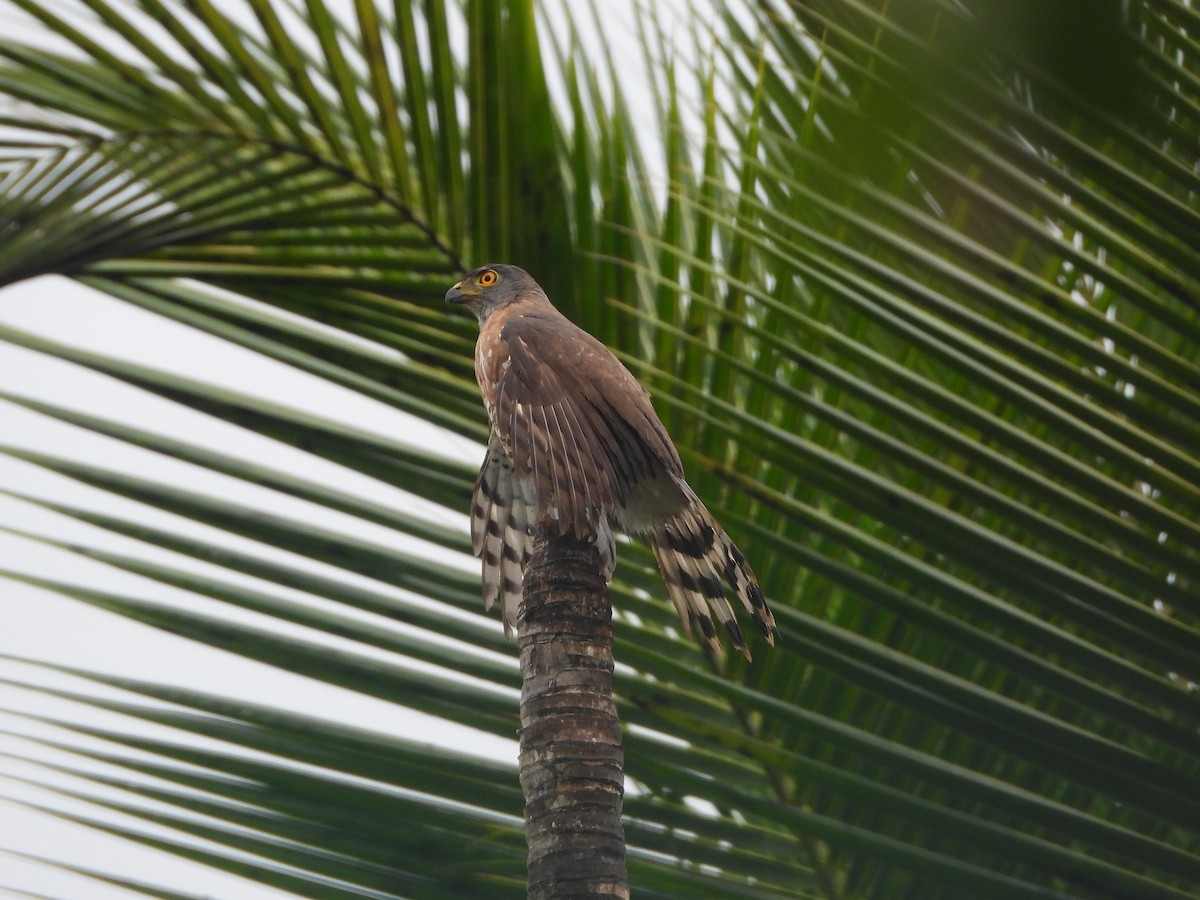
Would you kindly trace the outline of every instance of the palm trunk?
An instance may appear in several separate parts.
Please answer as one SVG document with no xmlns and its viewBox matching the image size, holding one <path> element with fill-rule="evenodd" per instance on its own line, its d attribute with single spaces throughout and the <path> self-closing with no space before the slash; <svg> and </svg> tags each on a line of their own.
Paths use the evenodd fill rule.
<svg viewBox="0 0 1200 900">
<path fill-rule="evenodd" d="M 595 545 L 567 537 L 554 540 L 538 538 L 525 572 L 519 643 L 523 682 L 521 704 L 520 779 L 524 793 L 528 860 L 528 897 L 532 900 L 600 895 L 628 899 L 625 846 L 621 818 L 623 791 L 623 755 L 619 722 L 612 694 L 613 667 L 611 609 Z"/>
</svg>

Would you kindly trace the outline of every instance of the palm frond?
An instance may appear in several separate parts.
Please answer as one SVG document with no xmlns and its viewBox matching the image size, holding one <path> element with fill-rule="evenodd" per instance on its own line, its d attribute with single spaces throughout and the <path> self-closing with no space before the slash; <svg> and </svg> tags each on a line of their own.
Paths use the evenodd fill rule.
<svg viewBox="0 0 1200 900">
<path fill-rule="evenodd" d="M 758 3 L 697 12 L 688 50 L 650 10 L 635 25 L 653 84 L 630 85 L 612 34 L 598 57 L 583 49 L 581 17 L 548 34 L 527 2 L 354 4 L 351 22 L 321 4 L 144 2 L 137 11 L 89 0 L 62 12 L 16 0 L 71 52 L 1 42 L 0 276 L 6 284 L 49 272 L 387 406 L 465 444 L 486 433 L 470 375 L 474 327 L 441 312 L 441 295 L 467 262 L 501 258 L 530 268 L 567 313 L 618 349 L 652 390 L 698 491 L 746 551 L 781 621 L 779 647 L 756 646 L 753 663 L 709 655 L 679 635 L 647 550 L 625 543 L 613 589 L 629 790 L 626 807 L 631 879 L 638 896 L 1192 896 L 1200 885 L 1197 614 L 1200 411 L 1196 160 L 1200 75 L 1194 12 L 1166 0 L 1149 0 L 1058 21 L 1019 3 L 1061 46 L 1108 47 L 1121 90 L 1099 89 L 1077 57 L 1046 56 L 997 4 Z M 463 523 L 474 464 L 295 403 L 289 405 L 3 324 L 0 340 L 106 377 L 406 492 L 396 505 L 69 400 L 5 382 L 0 397 L 9 406 L 307 504 L 290 514 L 3 437 L 3 456 L 140 505 L 103 510 L 7 485 L 6 495 L 140 544 L 125 551 L 12 524 L 9 534 L 141 579 L 142 593 L 11 566 L 7 578 L 208 646 L 506 740 L 517 728 L 513 650 L 481 610 Z M 59 733 L 26 752 L 50 785 L 63 773 L 92 782 L 92 813 L 56 813 L 305 896 L 517 896 L 524 890 L 519 796 L 513 766 L 288 709 L 45 661 L 23 688 L 117 716 L 104 728 L 55 714 L 36 717 Z M 630 111 L 631 91 L 653 92 L 657 131 Z M 159 826 L 154 832 L 112 824 L 95 805 Z M 131 509 L 168 513 L 213 531 L 164 525 Z M 138 891 L 137 878 L 115 871 L 95 874 Z M 58 688 L 54 675 L 72 675 L 95 689 Z"/>
</svg>

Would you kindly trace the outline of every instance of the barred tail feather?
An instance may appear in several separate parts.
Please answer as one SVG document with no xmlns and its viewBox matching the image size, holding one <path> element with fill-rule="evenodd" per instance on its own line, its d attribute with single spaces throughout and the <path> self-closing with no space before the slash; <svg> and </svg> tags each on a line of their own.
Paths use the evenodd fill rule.
<svg viewBox="0 0 1200 900">
<path fill-rule="evenodd" d="M 520 533 L 514 525 L 511 515 L 505 527 L 501 551 L 500 581 L 501 613 L 506 638 L 511 638 L 516 625 L 521 602 L 523 597 L 523 564 L 521 558 L 521 542 Z"/>
<path fill-rule="evenodd" d="M 714 650 L 719 650 L 720 646 L 709 609 L 709 604 L 704 595 L 690 586 L 695 584 L 695 577 L 687 569 L 688 560 L 672 551 L 670 547 L 652 537 L 651 545 L 672 602 L 675 607 L 685 634 L 692 636 L 692 622 L 696 624 Z"/>
<path fill-rule="evenodd" d="M 720 526 L 697 500 L 650 534 L 650 541 L 670 595 L 686 631 L 690 634 L 690 620 L 695 619 L 713 649 L 720 648 L 712 619 L 719 621 L 729 635 L 734 646 L 749 659 L 750 653 L 731 606 L 725 596 L 723 578 L 740 599 L 758 628 L 770 643 L 774 643 L 774 621 L 757 581 L 741 553 Z"/>
<path fill-rule="evenodd" d="M 770 645 L 774 646 L 775 619 L 768 606 L 757 580 L 742 554 L 733 542 L 723 531 L 718 531 L 722 542 L 722 552 L 726 562 L 724 572 L 726 580 L 732 587 L 749 613 L 756 626 Z"/>
<path fill-rule="evenodd" d="M 501 609 L 505 636 L 511 638 L 516 628 L 523 595 L 523 576 L 532 551 L 531 527 L 534 517 L 534 503 L 533 490 L 527 482 L 513 478 L 511 482 L 511 495 L 507 510 L 502 553 L 502 602 Z"/>
<path fill-rule="evenodd" d="M 506 636 L 511 636 L 516 623 L 522 596 L 523 571 L 531 550 L 529 533 L 530 501 L 520 490 L 510 462 L 502 449 L 490 447 L 476 484 L 471 511 L 471 531 L 473 552 L 481 558 L 483 603 L 486 610 L 491 610 L 497 599 L 501 600 L 501 612 Z"/>
<path fill-rule="evenodd" d="M 501 569 L 505 512 L 501 503 L 491 503 L 488 508 L 480 554 L 482 566 L 483 600 L 485 610 L 491 610 L 496 599 L 500 596 L 502 576 Z"/>
</svg>

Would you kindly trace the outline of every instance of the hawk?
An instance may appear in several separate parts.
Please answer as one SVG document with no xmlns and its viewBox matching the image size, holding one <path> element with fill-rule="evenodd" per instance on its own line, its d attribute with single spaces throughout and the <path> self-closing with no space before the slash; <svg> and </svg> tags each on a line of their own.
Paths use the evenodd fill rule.
<svg viewBox="0 0 1200 900">
<path fill-rule="evenodd" d="M 756 579 L 739 550 L 685 481 L 679 454 L 654 411 L 647 391 L 603 344 L 560 314 L 531 275 L 513 265 L 489 264 L 476 269 L 446 292 L 446 302 L 466 306 L 481 324 L 474 367 L 490 423 L 488 449 L 475 486 L 470 515 L 473 552 L 482 558 L 483 598 L 487 610 L 500 598 L 506 636 L 512 634 L 522 596 L 523 575 L 538 528 L 552 538 L 570 535 L 596 544 L 607 582 L 615 564 L 614 529 L 647 538 L 684 629 L 690 636 L 693 620 L 714 650 L 721 646 L 712 619 L 718 620 L 747 659 L 751 656 L 722 584 L 727 582 L 766 639 L 773 644 L 774 621 Z"/>
</svg>

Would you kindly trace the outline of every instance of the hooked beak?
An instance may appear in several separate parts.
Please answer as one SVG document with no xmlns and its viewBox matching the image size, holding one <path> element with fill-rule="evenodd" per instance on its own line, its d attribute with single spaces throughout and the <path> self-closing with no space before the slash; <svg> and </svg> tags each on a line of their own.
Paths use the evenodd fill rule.
<svg viewBox="0 0 1200 900">
<path fill-rule="evenodd" d="M 465 302 L 473 296 L 463 291 L 463 283 L 461 280 L 448 290 L 445 296 L 445 302 L 451 304 L 460 304 Z"/>
</svg>

